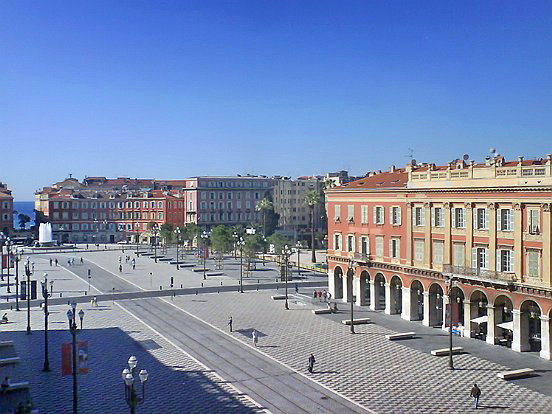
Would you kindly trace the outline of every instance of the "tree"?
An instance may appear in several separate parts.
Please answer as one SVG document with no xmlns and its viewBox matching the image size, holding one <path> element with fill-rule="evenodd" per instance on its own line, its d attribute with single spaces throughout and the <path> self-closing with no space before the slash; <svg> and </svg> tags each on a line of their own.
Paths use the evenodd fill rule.
<svg viewBox="0 0 552 414">
<path fill-rule="evenodd" d="M 273 203 L 269 199 L 265 197 L 257 204 L 255 210 L 261 212 L 263 219 L 263 236 L 266 237 L 266 220 L 267 212 L 269 211 L 273 211 L 274 207 Z"/>
<path fill-rule="evenodd" d="M 182 236 L 183 240 L 189 241 L 191 245 L 191 243 L 201 234 L 201 228 L 195 223 L 186 223 L 183 229 Z"/>
<path fill-rule="evenodd" d="M 222 254 L 231 251 L 233 247 L 233 240 L 232 233 L 230 228 L 224 225 L 219 225 L 212 230 L 210 235 L 211 245 L 212 249 L 217 252 Z"/>
<path fill-rule="evenodd" d="M 275 255 L 276 254 L 280 254 L 286 244 L 289 244 L 289 241 L 279 233 L 273 233 L 272 235 L 267 238 L 267 240 L 268 244 L 273 245 Z"/>
<path fill-rule="evenodd" d="M 163 239 L 165 244 L 168 244 L 172 242 L 174 234 L 173 229 L 174 231 L 172 224 L 165 223 L 160 226 L 160 232 L 159 232 L 162 239 Z"/>
<path fill-rule="evenodd" d="M 27 226 L 25 225 L 31 221 L 31 219 L 28 215 L 21 213 L 18 216 L 19 223 L 19 227 L 22 229 L 23 229 Z"/>
<path fill-rule="evenodd" d="M 305 195 L 305 204 L 309 207 L 310 211 L 311 233 L 311 241 L 312 263 L 316 263 L 315 242 L 314 210 L 316 206 L 320 201 L 320 197 L 317 191 L 311 190 Z"/>
</svg>

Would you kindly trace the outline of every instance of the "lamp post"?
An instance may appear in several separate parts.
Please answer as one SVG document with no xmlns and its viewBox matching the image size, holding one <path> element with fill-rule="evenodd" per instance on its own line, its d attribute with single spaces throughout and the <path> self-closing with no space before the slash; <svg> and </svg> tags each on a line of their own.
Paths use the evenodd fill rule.
<svg viewBox="0 0 552 414">
<path fill-rule="evenodd" d="M 237 233 L 235 231 L 232 235 L 232 237 L 234 241 L 234 259 L 236 259 L 237 253 L 237 244 L 239 240 L 239 237 Z"/>
<path fill-rule="evenodd" d="M 46 272 L 42 281 L 41 282 L 42 291 L 42 295 L 44 299 L 44 304 L 43 308 L 45 321 L 44 335 L 44 363 L 42 371 L 45 372 L 50 372 L 48 353 L 48 318 L 49 314 L 48 309 L 48 298 L 52 295 L 48 290 L 48 280 L 47 278 L 48 276 Z"/>
<path fill-rule="evenodd" d="M 154 223 L 152 227 L 152 229 L 154 236 L 153 245 L 154 243 L 154 260 L 156 264 L 157 262 L 157 249 L 156 251 L 157 243 L 157 238 L 159 231 L 159 227 L 157 223 Z"/>
<path fill-rule="evenodd" d="M 179 244 L 181 231 L 179 227 L 177 227 L 174 231 L 176 235 L 176 267 L 178 271 L 179 269 Z"/>
<path fill-rule="evenodd" d="M 298 276 L 301 277 L 300 259 L 300 250 L 302 246 L 300 241 L 297 241 L 296 245 L 295 246 L 297 250 L 297 260 Z"/>
<path fill-rule="evenodd" d="M 355 269 L 358 265 L 358 263 L 356 262 L 351 258 L 348 263 L 348 267 L 347 278 L 350 271 L 352 276 L 351 281 L 351 293 L 350 304 L 351 302 L 350 311 L 351 311 L 350 316 L 350 332 L 351 334 L 355 334 L 354 323 L 354 305 L 355 297 L 356 296 L 352 295 L 353 291 L 353 285 L 354 279 Z"/>
<path fill-rule="evenodd" d="M 142 393 L 141 397 L 137 395 L 134 385 L 135 380 L 134 375 L 134 371 L 137 365 L 137 359 L 134 355 L 129 358 L 128 363 L 129 368 L 123 369 L 122 374 L 122 378 L 124 382 L 125 388 L 125 400 L 130 409 L 130 414 L 135 414 L 137 406 L 145 401 L 145 384 L 149 376 L 148 372 L 144 369 L 140 371 L 138 375 L 142 385 Z"/>
<path fill-rule="evenodd" d="M 289 311 L 288 298 L 288 271 L 289 257 L 292 253 L 288 246 L 289 245 L 285 245 L 283 250 L 282 251 L 282 255 L 284 259 L 285 267 L 284 275 L 285 277 L 285 309 Z"/>
<path fill-rule="evenodd" d="M 1 259 L 0 264 L 0 278 L 2 282 L 4 279 L 4 275 L 3 271 L 4 267 L 4 245 L 6 238 L 7 240 L 7 236 L 5 236 L 3 232 L 0 232 L 0 255 Z"/>
<path fill-rule="evenodd" d="M 31 266 L 28 256 L 25 265 L 25 271 L 27 278 L 26 294 L 27 304 L 27 327 L 26 331 L 28 335 L 31 334 L 31 323 L 30 310 L 31 288 L 31 282 L 30 277 L 32 273 Z"/>
<path fill-rule="evenodd" d="M 15 270 L 16 290 L 16 311 L 20 311 L 19 304 L 19 265 L 18 265 L 21 259 L 21 254 L 20 252 L 16 250 L 15 259 Z"/>
<path fill-rule="evenodd" d="M 78 412 L 77 375 L 77 344 L 76 337 L 79 330 L 77 327 L 76 320 L 77 313 L 76 310 L 77 305 L 75 301 L 71 303 L 71 308 L 67 311 L 67 315 L 69 324 L 69 328 L 72 338 L 72 366 L 73 388 L 73 413 L 75 414 Z M 84 315 L 84 311 L 81 309 L 78 313 L 80 320 L 80 331 L 82 331 L 82 327 Z"/>
<path fill-rule="evenodd" d="M 243 293 L 243 247 L 245 246 L 246 242 L 240 237 L 241 238 L 237 241 L 237 245 L 240 251 L 240 292 Z"/>
<path fill-rule="evenodd" d="M 209 237 L 209 233 L 207 231 L 203 231 L 202 235 L 201 233 L 202 245 L 203 267 L 203 279 L 206 280 L 206 261 L 207 245 L 207 241 Z"/>
<path fill-rule="evenodd" d="M 7 267 L 6 265 L 7 271 L 7 293 L 11 293 L 10 282 L 10 258 L 11 252 L 12 242 L 8 236 L 7 239 L 6 245 L 7 261 Z"/>
<path fill-rule="evenodd" d="M 449 369 L 454 371 L 453 356 L 452 350 L 453 346 L 452 321 L 452 289 L 457 283 L 451 276 L 444 281 L 447 287 L 447 292 L 449 299 L 448 298 L 449 305 L 448 303 L 449 329 Z"/>
</svg>

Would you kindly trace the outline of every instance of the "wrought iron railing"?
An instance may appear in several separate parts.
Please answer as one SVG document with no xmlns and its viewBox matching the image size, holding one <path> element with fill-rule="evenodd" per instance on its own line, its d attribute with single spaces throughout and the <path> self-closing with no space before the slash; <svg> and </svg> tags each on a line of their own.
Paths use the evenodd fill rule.
<svg viewBox="0 0 552 414">
<path fill-rule="evenodd" d="M 481 279 L 500 280 L 498 281 L 512 282 L 519 281 L 514 273 L 509 273 L 493 271 L 484 269 L 467 267 L 461 266 L 456 266 L 445 264 L 443 267 L 443 273 L 450 273 L 454 275 L 458 275 L 475 278 Z"/>
</svg>

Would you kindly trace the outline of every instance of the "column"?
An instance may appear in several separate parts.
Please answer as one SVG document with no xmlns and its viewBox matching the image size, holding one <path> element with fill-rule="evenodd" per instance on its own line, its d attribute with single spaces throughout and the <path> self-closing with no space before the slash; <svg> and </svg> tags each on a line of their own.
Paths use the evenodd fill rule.
<svg viewBox="0 0 552 414">
<path fill-rule="evenodd" d="M 488 212 L 488 216 L 489 230 L 488 228 L 489 236 L 488 252 L 489 256 L 489 270 L 499 270 L 496 267 L 496 250 L 497 246 L 496 242 L 497 234 L 497 209 L 495 203 L 489 203 L 487 206 Z"/>
<path fill-rule="evenodd" d="M 541 277 L 543 282 L 546 286 L 550 286 L 552 284 L 551 277 L 552 268 L 551 263 L 551 248 L 552 250 L 551 241 L 551 219 L 550 204 L 544 204 L 543 207 L 542 232 L 543 247 L 542 252 L 542 266 Z"/>
<path fill-rule="evenodd" d="M 406 216 L 402 217 L 403 222 L 406 222 L 406 245 L 407 265 L 413 266 L 413 250 L 412 227 L 413 226 L 412 219 L 412 203 L 409 202 L 405 204 L 407 208 L 406 211 Z"/>
<path fill-rule="evenodd" d="M 406 320 L 411 321 L 413 320 L 411 308 L 411 289 L 403 286 L 402 289 L 402 307 L 401 318 L 405 319 Z"/>
<path fill-rule="evenodd" d="M 465 244 L 465 267 L 471 268 L 472 264 L 471 262 L 472 258 L 473 236 L 473 203 L 465 203 L 464 207 L 465 209 L 465 231 L 466 235 Z"/>
<path fill-rule="evenodd" d="M 448 322 L 449 322 L 447 318 L 447 312 L 446 310 L 449 303 L 449 296 L 447 295 L 443 295 L 443 299 L 442 318 L 442 329 L 448 331 L 447 326 Z"/>
<path fill-rule="evenodd" d="M 364 281 L 359 277 L 354 279 L 354 283 L 356 295 L 356 302 L 355 302 L 357 306 L 364 306 L 365 304 L 364 291 L 364 285 L 365 281 Z"/>
<path fill-rule="evenodd" d="M 551 349 L 552 348 L 550 328 L 550 318 L 545 315 L 540 315 L 541 325 L 541 346 L 540 357 L 548 360 L 552 360 Z"/>
<path fill-rule="evenodd" d="M 343 274 L 343 296 L 342 300 L 344 303 L 348 303 L 350 299 L 350 295 L 352 295 L 352 288 L 353 288 L 352 284 L 352 280 L 347 274 Z"/>
<path fill-rule="evenodd" d="M 431 203 L 428 202 L 424 204 L 425 225 L 424 230 L 425 235 L 424 260 L 424 267 L 431 269 L 432 267 L 432 249 L 433 251 L 431 232 Z"/>
<path fill-rule="evenodd" d="M 443 260 L 443 264 L 447 264 L 452 265 L 452 260 L 451 253 L 452 249 L 451 236 L 451 210 L 450 203 L 444 203 L 443 207 L 444 217 L 444 232 L 445 230 L 444 239 L 444 247 Z"/>
<path fill-rule="evenodd" d="M 515 309 L 512 310 L 513 316 L 513 322 L 514 328 L 513 335 L 512 350 L 519 352 L 527 351 L 530 349 L 529 340 L 529 321 L 527 315 L 523 315 L 523 313 L 519 310 Z"/>
<path fill-rule="evenodd" d="M 524 255 L 522 238 L 523 240 L 522 206 L 518 203 L 514 205 L 514 270 L 516 274 L 521 278 L 523 274 L 523 261 Z"/>
<path fill-rule="evenodd" d="M 392 306 L 391 287 L 390 283 L 385 283 L 385 314 L 391 315 Z"/>
<path fill-rule="evenodd" d="M 370 303 L 369 307 L 371 310 L 375 310 L 376 308 L 376 295 L 375 282 L 372 280 L 369 281 L 370 285 Z"/>
<path fill-rule="evenodd" d="M 495 333 L 496 329 L 495 324 L 495 310 L 494 306 L 491 305 L 487 305 L 487 316 L 488 320 L 487 325 L 487 331 L 486 342 L 490 344 L 496 344 L 495 337 Z"/>
<path fill-rule="evenodd" d="M 336 297 L 335 292 L 335 281 L 334 272 L 332 269 L 328 269 L 328 290 L 331 294 L 331 297 L 334 298 Z"/>
<path fill-rule="evenodd" d="M 423 294 L 423 317 L 422 324 L 425 326 L 431 326 L 430 323 L 430 297 L 429 292 L 424 291 Z"/>
<path fill-rule="evenodd" d="M 462 336 L 470 338 L 471 336 L 471 302 L 468 300 L 464 300 L 463 304 L 464 308 L 464 335 Z"/>
</svg>

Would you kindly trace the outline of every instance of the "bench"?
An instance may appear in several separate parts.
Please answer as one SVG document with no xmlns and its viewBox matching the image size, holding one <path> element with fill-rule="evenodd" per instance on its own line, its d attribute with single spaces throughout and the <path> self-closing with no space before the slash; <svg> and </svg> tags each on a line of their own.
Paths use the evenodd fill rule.
<svg viewBox="0 0 552 414">
<path fill-rule="evenodd" d="M 15 383 L 15 382 L 10 383 L 8 389 L 7 387 L 6 392 L 11 392 L 20 390 L 27 389 L 30 387 L 29 382 L 25 381 L 26 382 L 19 382 Z"/>
<path fill-rule="evenodd" d="M 16 364 L 20 362 L 20 358 L 18 357 L 11 357 L 7 358 L 1 358 L 0 361 L 0 366 L 5 365 L 9 365 Z"/>
<path fill-rule="evenodd" d="M 224 272 L 210 272 L 206 273 L 206 276 L 219 276 L 224 275 Z"/>
<path fill-rule="evenodd" d="M 284 295 L 275 295 L 271 296 L 271 299 L 274 300 L 282 300 L 286 299 L 286 296 Z"/>
<path fill-rule="evenodd" d="M 431 351 L 431 355 L 438 356 L 442 356 L 449 355 L 450 353 L 450 349 L 448 348 L 444 348 L 440 349 L 434 350 Z M 463 347 L 453 347 L 452 350 L 452 354 L 457 354 L 463 352 Z"/>
<path fill-rule="evenodd" d="M 193 267 L 196 265 L 192 263 L 181 263 L 180 262 L 179 267 Z"/>
<path fill-rule="evenodd" d="M 400 333 L 385 335 L 385 337 L 389 340 L 393 341 L 394 340 L 411 339 L 414 337 L 415 333 L 416 332 L 403 332 L 405 333 Z"/>
<path fill-rule="evenodd" d="M 143 256 L 153 256 L 153 253 L 139 253 Z"/>
<path fill-rule="evenodd" d="M 370 322 L 370 318 L 361 318 L 357 319 L 353 319 L 353 325 L 366 324 Z M 351 325 L 351 320 L 349 319 L 347 320 L 342 320 L 342 324 L 349 325 Z"/>
<path fill-rule="evenodd" d="M 328 308 L 323 308 L 319 309 L 316 309 L 312 310 L 312 313 L 316 315 L 327 314 L 331 314 L 332 312 L 332 310 Z"/>
<path fill-rule="evenodd" d="M 195 268 L 194 267 L 193 272 L 202 272 L 206 271 L 206 272 L 210 270 L 211 269 L 205 268 Z"/>
<path fill-rule="evenodd" d="M 0 341 L 0 347 L 5 347 L 14 346 L 14 341 Z"/>
<path fill-rule="evenodd" d="M 535 373 L 534 369 L 529 368 L 526 368 L 522 369 L 508 371 L 500 372 L 496 375 L 501 379 L 508 380 L 520 378 L 533 375 Z"/>
</svg>

